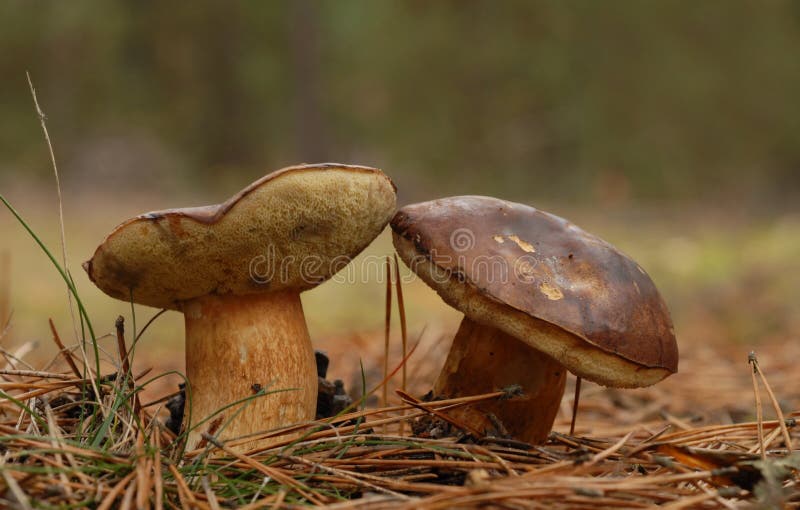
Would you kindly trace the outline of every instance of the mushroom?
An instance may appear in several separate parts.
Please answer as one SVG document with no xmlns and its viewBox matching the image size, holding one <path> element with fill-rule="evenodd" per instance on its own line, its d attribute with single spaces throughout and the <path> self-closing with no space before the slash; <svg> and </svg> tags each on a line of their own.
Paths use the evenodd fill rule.
<svg viewBox="0 0 800 510">
<path fill-rule="evenodd" d="M 651 279 L 638 264 L 604 241 L 561 218 L 532 207 L 488 197 L 459 196 L 410 205 L 399 210 L 391 222 L 395 247 L 405 263 L 449 304 L 465 314 L 442 369 L 434 385 L 434 395 L 456 397 L 495 391 L 511 385 L 519 385 L 524 395 L 452 411 L 451 415 L 484 434 L 505 429 L 512 437 L 535 444 L 546 441 L 563 395 L 566 370 L 605 386 L 631 388 L 651 385 L 677 371 L 678 353 L 669 311 Z"/>
<path fill-rule="evenodd" d="M 191 399 L 188 448 L 196 446 L 204 429 L 223 425 L 218 438 L 229 439 L 281 426 L 314 419 L 317 395 L 317 370 L 299 294 L 325 281 L 343 267 L 382 231 L 396 208 L 395 186 L 385 174 L 374 168 L 336 164 L 298 165 L 267 174 L 220 205 L 150 212 L 123 222 L 107 236 L 84 267 L 90 279 L 110 297 L 154 307 L 180 311 L 185 317 L 186 367 Z M 269 444 L 252 440 L 238 446 L 243 449 Z M 255 394 L 260 395 L 243 405 L 220 410 Z"/>
</svg>

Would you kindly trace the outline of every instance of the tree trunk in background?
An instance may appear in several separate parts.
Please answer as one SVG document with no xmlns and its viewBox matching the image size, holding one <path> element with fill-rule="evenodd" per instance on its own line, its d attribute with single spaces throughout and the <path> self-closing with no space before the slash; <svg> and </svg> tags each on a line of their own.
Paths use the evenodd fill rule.
<svg viewBox="0 0 800 510">
<path fill-rule="evenodd" d="M 204 22 L 207 28 L 200 36 L 200 44 L 203 49 L 201 69 L 202 76 L 208 96 L 204 118 L 197 120 L 205 125 L 206 160 L 212 165 L 233 166 L 244 166 L 252 163 L 252 145 L 248 129 L 252 121 L 248 116 L 248 104 L 250 100 L 243 85 L 239 65 L 243 49 L 242 33 L 243 29 L 241 5 L 235 2 L 215 3 L 211 2 Z"/>
<path fill-rule="evenodd" d="M 294 85 L 296 148 L 298 160 L 311 163 L 324 161 L 328 159 L 325 141 L 325 129 L 321 107 L 319 76 L 320 61 L 319 42 L 318 4 L 310 0 L 298 0 L 291 3 L 289 14 L 290 29 L 291 63 Z"/>
</svg>

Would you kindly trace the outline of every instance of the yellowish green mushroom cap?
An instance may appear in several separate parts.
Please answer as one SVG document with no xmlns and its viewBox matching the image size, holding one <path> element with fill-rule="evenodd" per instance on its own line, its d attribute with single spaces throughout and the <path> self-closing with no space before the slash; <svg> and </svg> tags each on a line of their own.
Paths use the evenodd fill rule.
<svg viewBox="0 0 800 510">
<path fill-rule="evenodd" d="M 395 188 L 390 179 L 377 168 L 339 164 L 317 164 L 288 167 L 269 174 L 250 185 L 224 203 L 211 206 L 166 210 L 144 214 L 126 221 L 112 231 L 83 266 L 91 280 L 110 297 L 155 307 L 180 310 L 185 301 L 208 295 L 242 295 L 285 290 L 306 290 L 328 279 L 360 252 L 380 233 L 394 213 L 396 205 Z"/>
</svg>

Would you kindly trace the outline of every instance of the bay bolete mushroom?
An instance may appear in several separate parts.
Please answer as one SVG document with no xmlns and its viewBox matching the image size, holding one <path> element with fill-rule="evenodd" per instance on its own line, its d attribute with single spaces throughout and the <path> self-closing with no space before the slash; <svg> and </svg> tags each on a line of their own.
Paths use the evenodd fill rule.
<svg viewBox="0 0 800 510">
<path fill-rule="evenodd" d="M 637 263 L 604 241 L 561 218 L 529 206 L 488 197 L 462 195 L 402 207 L 391 221 L 395 246 L 403 261 L 447 302 L 465 315 L 433 390 L 437 396 L 456 397 L 494 391 L 515 383 L 521 386 L 523 396 L 450 411 L 480 431 L 496 430 L 495 417 L 514 438 L 536 444 L 544 441 L 550 432 L 563 393 L 566 370 L 604 386 L 631 388 L 651 385 L 677 371 L 678 350 L 668 309 L 651 279 Z"/>
<path fill-rule="evenodd" d="M 232 418 L 220 435 L 223 440 L 315 418 L 317 392 L 316 366 L 299 293 L 320 284 L 341 269 L 382 231 L 395 210 L 395 186 L 385 174 L 374 168 L 336 164 L 290 166 L 262 177 L 220 205 L 167 210 L 140 215 L 119 225 L 104 240 L 84 267 L 90 278 L 102 291 L 117 299 L 184 312 L 186 333 L 186 369 L 191 391 L 191 427 L 228 405 L 263 390 L 286 390 L 255 398 L 240 410 L 237 405 L 213 418 L 222 424 Z M 189 434 L 188 448 L 195 446 L 207 425 Z M 239 446 L 243 449 L 267 444 L 250 442 Z"/>
</svg>

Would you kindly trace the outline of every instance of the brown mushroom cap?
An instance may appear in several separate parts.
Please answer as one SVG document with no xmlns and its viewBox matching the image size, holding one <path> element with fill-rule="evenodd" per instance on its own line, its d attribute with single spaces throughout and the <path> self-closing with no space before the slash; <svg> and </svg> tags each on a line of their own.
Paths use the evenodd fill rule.
<svg viewBox="0 0 800 510">
<path fill-rule="evenodd" d="M 291 166 L 264 176 L 222 204 L 212 206 L 168 210 L 144 214 L 124 222 L 111 232 L 84 266 L 91 280 L 108 295 L 120 299 L 161 308 L 180 309 L 181 302 L 205 295 L 246 294 L 290 289 L 305 290 L 325 281 L 368 245 L 385 227 L 396 207 L 395 188 L 390 179 L 378 169 L 337 164 Z"/>
<path fill-rule="evenodd" d="M 649 385 L 677 371 L 678 357 L 677 346 L 668 309 L 651 279 L 639 265 L 606 242 L 561 218 L 528 206 L 487 197 L 465 196 L 448 198 L 402 207 L 391 221 L 398 251 L 407 264 L 441 295 L 445 301 L 478 322 L 494 326 L 552 356 L 578 375 L 609 386 L 635 387 Z"/>
</svg>

